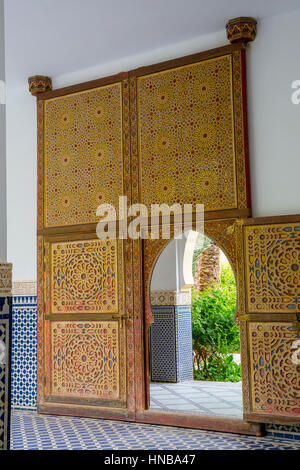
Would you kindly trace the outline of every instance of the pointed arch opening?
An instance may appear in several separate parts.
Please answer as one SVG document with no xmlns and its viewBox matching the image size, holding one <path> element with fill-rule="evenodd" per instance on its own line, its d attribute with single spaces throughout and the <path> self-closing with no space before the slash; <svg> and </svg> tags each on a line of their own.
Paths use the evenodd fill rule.
<svg viewBox="0 0 300 470">
<path fill-rule="evenodd" d="M 184 234 L 167 241 L 159 249 L 153 264 L 148 284 L 152 323 L 149 329 L 149 361 L 150 395 L 149 406 L 150 410 L 238 418 L 242 418 L 242 401 L 239 329 L 235 322 L 237 299 L 236 279 L 233 264 L 223 247 L 212 238 L 191 230 Z"/>
</svg>

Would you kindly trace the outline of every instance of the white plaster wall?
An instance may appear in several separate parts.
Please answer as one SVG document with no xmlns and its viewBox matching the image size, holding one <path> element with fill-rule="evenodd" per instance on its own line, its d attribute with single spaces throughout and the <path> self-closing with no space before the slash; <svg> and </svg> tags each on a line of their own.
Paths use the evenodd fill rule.
<svg viewBox="0 0 300 470">
<path fill-rule="evenodd" d="M 154 268 L 151 280 L 151 290 L 176 290 L 176 253 L 175 242 L 173 239 L 165 248 L 158 259 L 156 264 Z"/>
<path fill-rule="evenodd" d="M 7 215 L 8 237 L 8 260 L 13 263 L 13 280 L 36 280 L 36 181 L 37 177 L 36 170 L 36 102 L 28 92 L 28 88 L 25 83 L 23 88 L 12 90 L 8 89 L 7 94 L 7 198 L 8 211 Z"/>
<path fill-rule="evenodd" d="M 292 91 L 291 86 L 292 81 L 300 79 L 300 9 L 295 12 L 266 19 L 259 26 L 259 32 L 255 41 L 251 46 L 248 55 L 248 104 L 251 178 L 253 215 L 257 217 L 300 213 L 300 105 L 294 105 L 291 100 Z"/>
<path fill-rule="evenodd" d="M 180 291 L 184 285 L 183 270 L 183 259 L 186 242 L 186 238 L 184 235 L 183 237 L 175 240 L 171 240 L 160 255 L 154 268 L 151 281 L 151 290 L 175 290 Z"/>
<path fill-rule="evenodd" d="M 3 262 L 7 261 L 7 232 L 6 209 L 7 204 L 6 199 L 6 132 L 5 128 L 6 124 L 6 108 L 5 104 L 0 104 L 0 262 Z M 4 39 L 5 41 L 4 32 L 4 1 L 0 0 L 0 80 L 5 81 L 5 48 Z"/>
<path fill-rule="evenodd" d="M 300 213 L 300 186 L 299 181 L 300 163 L 299 152 L 300 134 L 299 130 L 300 118 L 300 105 L 293 105 L 291 101 L 291 84 L 293 80 L 300 79 L 300 56 L 299 41 L 300 9 L 294 12 L 266 19 L 259 23 L 257 40 L 250 46 L 248 53 L 248 81 L 249 125 L 253 215 L 260 216 Z M 14 279 L 35 279 L 36 173 L 36 135 L 34 99 L 30 97 L 25 88 L 26 79 L 24 76 L 24 90 L 9 91 L 7 107 L 7 144 L 8 166 L 7 170 L 8 190 L 8 257 L 14 264 Z M 54 88 L 69 85 L 168 59 L 227 44 L 225 31 L 217 33 L 136 56 L 53 78 Z M 39 70 L 31 72 L 37 74 Z"/>
</svg>

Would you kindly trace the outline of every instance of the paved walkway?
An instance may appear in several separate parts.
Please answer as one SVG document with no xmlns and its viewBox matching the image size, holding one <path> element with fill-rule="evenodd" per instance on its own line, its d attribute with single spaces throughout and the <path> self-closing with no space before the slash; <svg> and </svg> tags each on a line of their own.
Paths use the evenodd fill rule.
<svg viewBox="0 0 300 470">
<path fill-rule="evenodd" d="M 300 441 L 269 437 L 260 438 L 230 434 L 151 425 L 104 420 L 38 415 L 34 412 L 20 412 L 14 411 L 12 415 L 12 449 L 17 450 L 96 450 L 219 450 L 300 450 Z"/>
<path fill-rule="evenodd" d="M 175 384 L 165 383 L 152 383 L 150 386 L 151 409 L 182 412 L 205 415 L 222 416 L 237 418 L 242 418 L 243 415 L 241 383 L 219 382 L 190 381 Z"/>
</svg>

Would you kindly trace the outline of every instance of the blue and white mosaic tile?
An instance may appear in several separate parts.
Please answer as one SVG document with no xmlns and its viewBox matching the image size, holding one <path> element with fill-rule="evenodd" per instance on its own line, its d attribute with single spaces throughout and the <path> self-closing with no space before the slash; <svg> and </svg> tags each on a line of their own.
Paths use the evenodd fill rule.
<svg viewBox="0 0 300 470">
<path fill-rule="evenodd" d="M 150 347 L 151 369 L 151 380 L 155 382 L 179 382 L 187 380 L 193 380 L 193 362 L 192 339 L 191 306 L 189 305 L 178 306 L 166 305 L 152 305 L 152 311 L 154 322 L 150 329 Z"/>
<path fill-rule="evenodd" d="M 37 393 L 36 389 L 37 375 L 37 296 L 13 296 L 13 302 L 12 325 L 12 341 L 13 345 L 12 350 L 12 407 L 16 409 L 35 410 L 36 408 Z"/>
<path fill-rule="evenodd" d="M 154 322 L 150 329 L 150 348 L 151 370 L 151 381 L 177 382 L 176 342 L 175 308 L 174 306 L 152 306 L 152 311 Z"/>
<path fill-rule="evenodd" d="M 300 441 L 300 427 L 299 425 L 295 425 L 273 424 L 267 424 L 266 427 L 267 435 L 270 436 L 283 438 L 288 439 L 294 439 Z"/>
<path fill-rule="evenodd" d="M 177 355 L 177 359 L 178 381 L 182 381 L 193 380 L 193 354 L 192 331 L 192 309 L 191 305 L 178 305 L 175 307 L 176 319 L 176 325 Z"/>
<path fill-rule="evenodd" d="M 39 415 L 33 412 L 14 411 L 12 417 L 12 450 L 53 450 L 57 449 L 66 450 L 166 450 L 300 450 L 300 443 L 296 441 L 270 437 L 258 438 L 250 436 L 243 436 L 231 434 L 153 425 L 104 420 L 98 419 L 74 418 Z"/>
</svg>

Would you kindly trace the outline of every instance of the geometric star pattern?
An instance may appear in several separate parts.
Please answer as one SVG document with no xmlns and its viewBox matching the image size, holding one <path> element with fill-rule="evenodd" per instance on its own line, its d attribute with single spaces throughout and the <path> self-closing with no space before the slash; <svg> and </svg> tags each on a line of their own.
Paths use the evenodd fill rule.
<svg viewBox="0 0 300 470">
<path fill-rule="evenodd" d="M 101 203 L 110 203 L 116 205 L 118 201 L 118 195 L 123 193 L 122 138 L 122 108 L 121 103 L 122 87 L 120 83 L 106 86 L 45 101 L 45 133 L 44 148 L 45 170 L 45 226 L 51 226 L 77 224 L 97 222 L 96 209 Z"/>
<path fill-rule="evenodd" d="M 118 313 L 118 305 L 117 244 L 116 240 L 89 240 L 87 241 L 82 241 L 58 243 L 52 244 L 51 257 L 51 313 Z"/>
<path fill-rule="evenodd" d="M 138 78 L 138 118 L 141 184 L 141 200 L 148 206 L 153 203 L 188 203 L 193 204 L 197 202 L 205 204 L 205 210 L 215 210 L 235 208 L 237 204 L 235 164 L 235 146 L 232 86 L 232 64 L 230 54 L 221 57 L 144 76 Z"/>
</svg>

